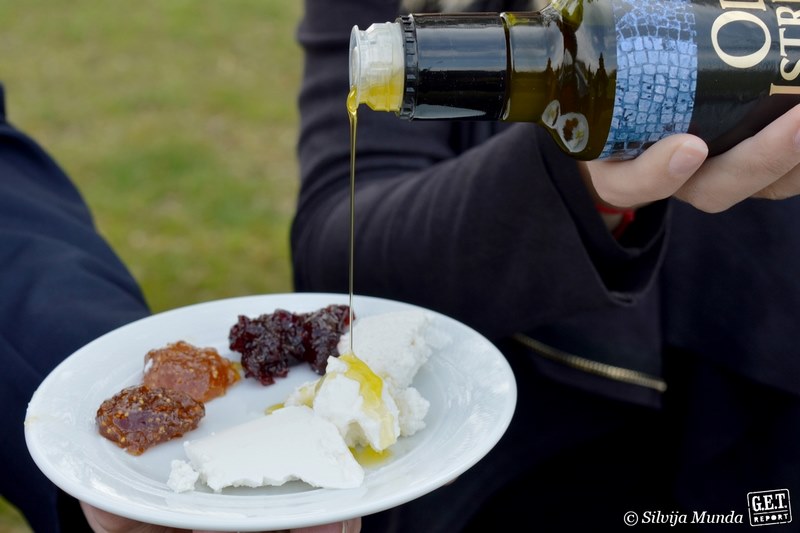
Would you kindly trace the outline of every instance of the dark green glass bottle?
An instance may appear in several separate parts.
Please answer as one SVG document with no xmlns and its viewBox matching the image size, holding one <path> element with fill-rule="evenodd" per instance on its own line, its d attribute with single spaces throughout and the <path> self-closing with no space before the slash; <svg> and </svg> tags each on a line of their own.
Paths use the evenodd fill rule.
<svg viewBox="0 0 800 533">
<path fill-rule="evenodd" d="M 539 12 L 511 13 L 419 14 L 404 16 L 394 22 L 373 24 L 368 30 L 352 29 L 350 57 L 350 79 L 357 101 L 377 110 L 393 111 L 407 119 L 527 121 L 537 123 L 549 130 L 563 151 L 581 159 L 634 157 L 663 137 L 676 133 L 694 133 L 707 141 L 712 155 L 722 152 L 755 133 L 800 100 L 800 0 L 557 0 Z"/>
</svg>

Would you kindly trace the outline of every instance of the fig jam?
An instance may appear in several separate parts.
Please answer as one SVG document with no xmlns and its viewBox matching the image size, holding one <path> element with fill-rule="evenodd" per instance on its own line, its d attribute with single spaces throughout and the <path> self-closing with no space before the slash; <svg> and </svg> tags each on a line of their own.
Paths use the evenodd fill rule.
<svg viewBox="0 0 800 533">
<path fill-rule="evenodd" d="M 140 455 L 152 446 L 170 440 L 196 428 L 205 413 L 204 405 L 183 392 L 157 387 L 139 385 L 126 388 L 102 403 L 96 414 L 96 421 L 100 434 L 133 455 Z"/>
<path fill-rule="evenodd" d="M 162 348 L 149 351 L 145 357 L 145 370 L 143 384 L 152 387 L 161 387 L 184 392 L 197 401 L 204 402 L 223 395 L 229 387 L 240 379 L 238 372 L 229 359 L 223 358 L 214 348 L 200 348 L 184 341 L 179 341 Z"/>
</svg>

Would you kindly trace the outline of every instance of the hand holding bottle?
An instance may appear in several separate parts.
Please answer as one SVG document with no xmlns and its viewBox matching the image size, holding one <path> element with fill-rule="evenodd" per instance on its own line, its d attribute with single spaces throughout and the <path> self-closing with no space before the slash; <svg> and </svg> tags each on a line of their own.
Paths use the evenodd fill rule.
<svg viewBox="0 0 800 533">
<path fill-rule="evenodd" d="M 688 134 L 674 135 L 661 140 L 634 160 L 617 162 L 611 161 L 599 161 L 580 162 L 581 167 L 600 199 L 612 205 L 620 207 L 637 207 L 672 196 L 681 199 L 706 212 L 721 212 L 748 198 L 784 199 L 800 194 L 800 105 L 787 112 L 754 136 L 743 141 L 725 153 L 709 158 L 706 144 L 699 138 Z"/>
</svg>

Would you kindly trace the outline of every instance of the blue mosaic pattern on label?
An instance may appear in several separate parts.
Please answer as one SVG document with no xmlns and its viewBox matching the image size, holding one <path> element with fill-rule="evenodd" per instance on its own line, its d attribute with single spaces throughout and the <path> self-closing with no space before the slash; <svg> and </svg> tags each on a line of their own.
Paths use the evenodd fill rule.
<svg viewBox="0 0 800 533">
<path fill-rule="evenodd" d="M 601 157 L 628 158 L 638 155 L 647 147 L 670 134 L 687 132 L 692 116 L 697 80 L 697 47 L 694 15 L 690 0 L 612 0 L 617 36 L 617 70 L 615 104 L 609 135 Z"/>
</svg>

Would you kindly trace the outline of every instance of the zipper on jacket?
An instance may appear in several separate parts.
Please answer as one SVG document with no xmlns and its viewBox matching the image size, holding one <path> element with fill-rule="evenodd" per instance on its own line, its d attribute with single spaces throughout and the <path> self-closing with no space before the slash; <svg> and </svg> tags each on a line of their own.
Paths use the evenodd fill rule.
<svg viewBox="0 0 800 533">
<path fill-rule="evenodd" d="M 661 393 L 666 392 L 667 384 L 663 379 L 638 371 L 622 367 L 606 364 L 558 350 L 526 335 L 520 333 L 512 336 L 515 340 L 539 355 L 551 360 L 578 370 L 622 382 L 636 385 L 651 389 Z"/>
</svg>

